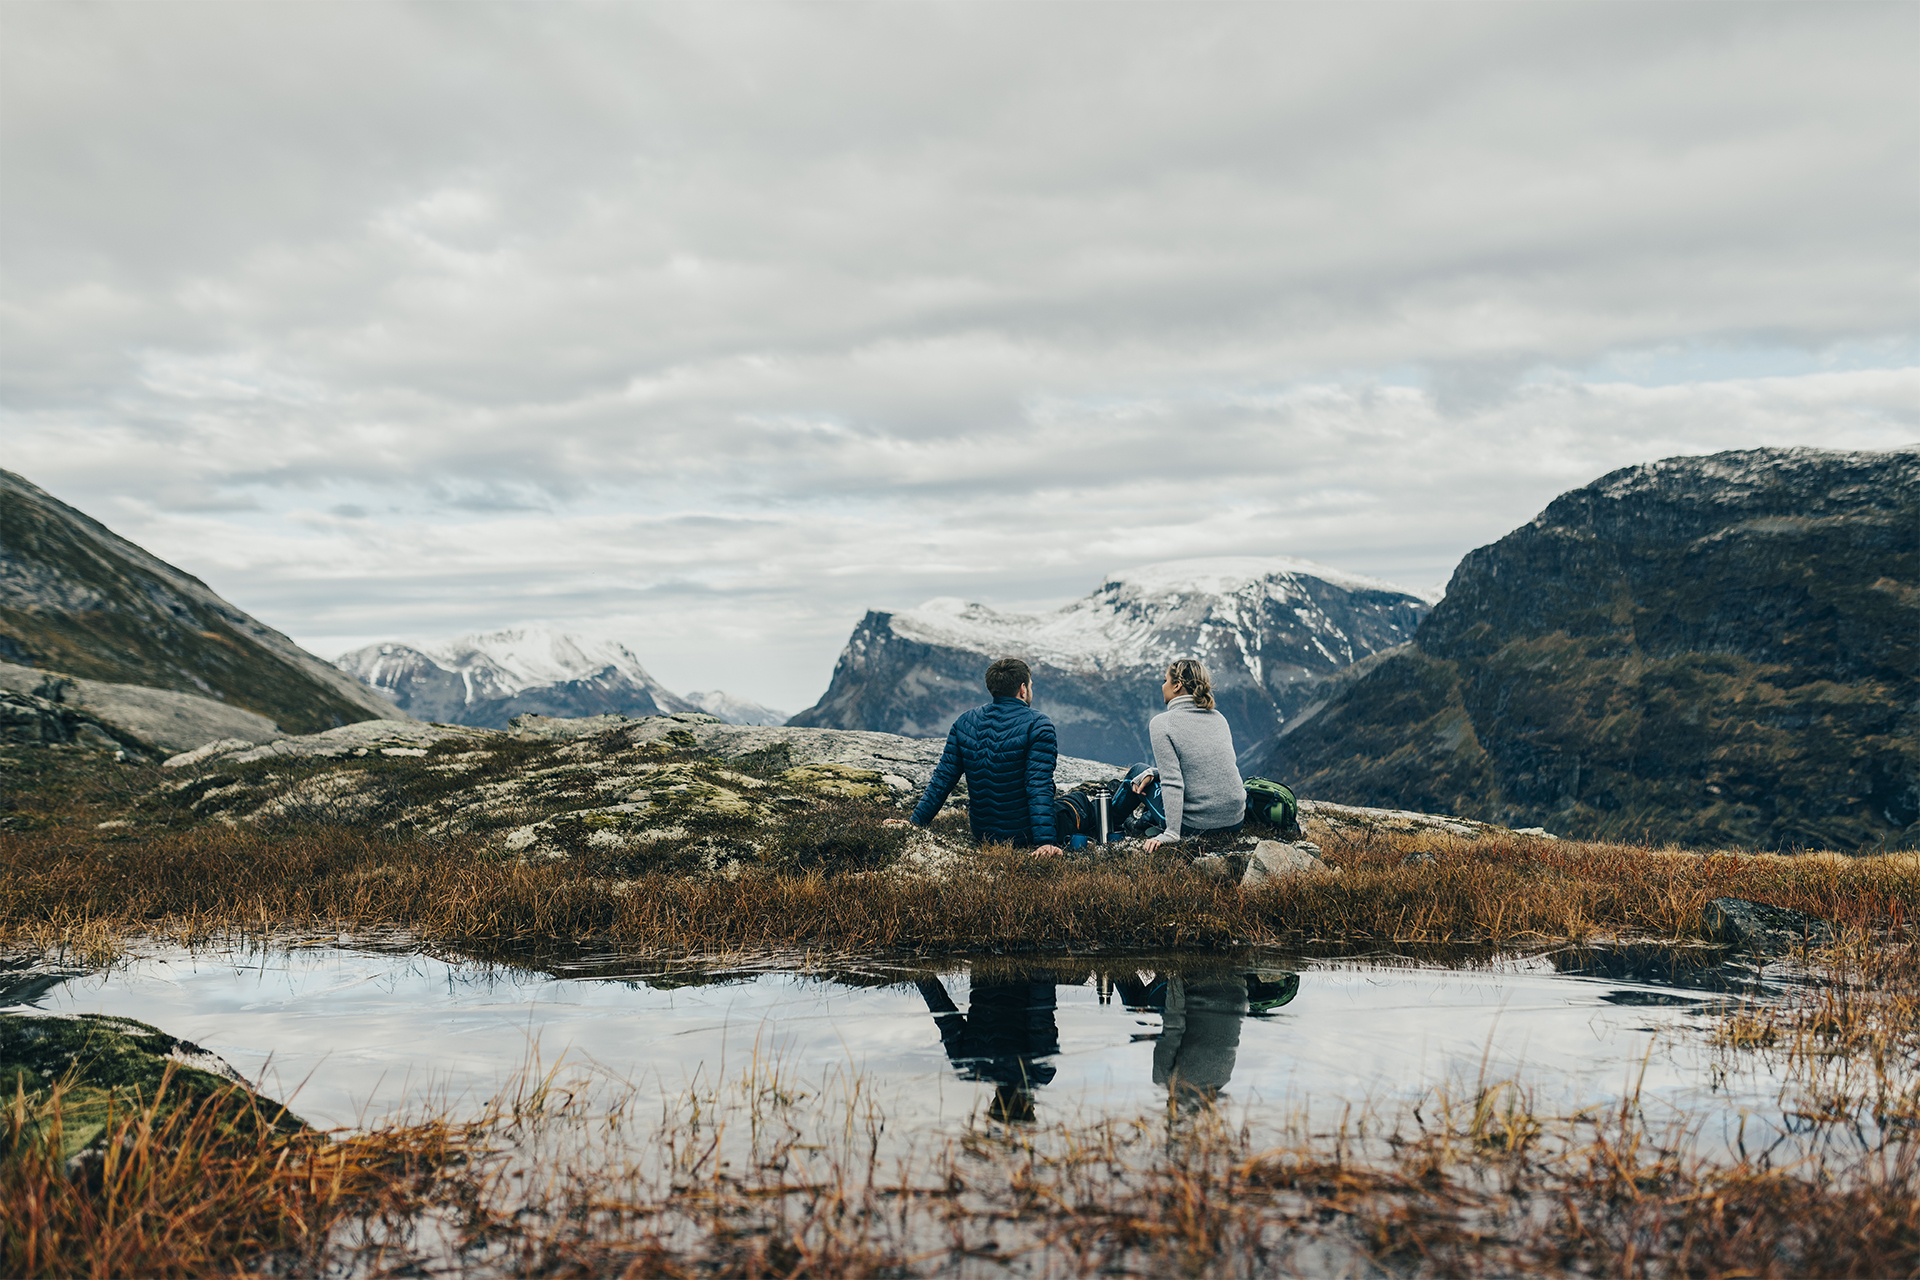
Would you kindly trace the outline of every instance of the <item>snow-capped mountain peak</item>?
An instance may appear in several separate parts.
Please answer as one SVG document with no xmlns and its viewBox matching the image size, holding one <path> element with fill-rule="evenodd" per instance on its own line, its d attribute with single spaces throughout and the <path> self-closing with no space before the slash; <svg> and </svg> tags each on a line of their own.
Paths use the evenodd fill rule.
<svg viewBox="0 0 1920 1280">
<path fill-rule="evenodd" d="M 694 710 L 693 704 L 669 691 L 649 674 L 634 653 L 620 641 L 570 632 L 548 625 L 531 625 L 416 644 L 390 642 L 366 646 L 337 658 L 335 665 L 388 696 L 415 715 L 437 721 L 500 728 L 519 712 L 571 716 L 612 713 L 638 715 Z"/>
<path fill-rule="evenodd" d="M 656 683 L 630 649 L 617 640 L 564 631 L 548 625 L 533 625 L 475 634 L 419 645 L 419 650 L 443 666 L 455 669 L 484 668 L 492 674 L 495 688 L 509 694 L 595 676 L 609 668 L 637 683 L 650 686 Z"/>
<path fill-rule="evenodd" d="M 1047 614 L 1002 612 L 954 597 L 939 597 L 891 616 L 894 633 L 923 642 L 984 651 L 1016 652 L 1063 669 L 1106 669 L 1177 657 L 1194 648 L 1193 628 L 1245 631 L 1268 609 L 1276 607 L 1294 616 L 1310 631 L 1324 633 L 1327 659 L 1341 666 L 1362 654 L 1348 654 L 1344 630 L 1326 618 L 1319 599 L 1325 588 L 1308 585 L 1310 579 L 1347 593 L 1374 593 L 1397 598 L 1411 594 L 1392 583 L 1291 557 L 1220 557 L 1161 562 L 1109 573 L 1096 591 Z"/>
<path fill-rule="evenodd" d="M 1409 639 L 1427 610 L 1426 602 L 1387 582 L 1290 557 L 1229 557 L 1162 562 L 1111 573 L 1089 594 L 1048 613 L 1017 613 L 947 596 L 895 613 L 870 612 L 854 629 L 821 702 L 790 719 L 791 724 L 936 735 L 982 696 L 981 674 L 993 657 L 1020 656 L 1033 665 L 1038 703 L 1054 720 L 1064 752 L 1113 761 L 1143 758 L 1146 723 L 1159 708 L 1159 678 L 1167 661 L 1188 655 L 1204 659 L 1213 671 L 1216 699 L 1233 724 L 1236 744 L 1258 759 L 1282 722 L 1308 703 L 1319 681 L 1359 659 Z"/>
</svg>

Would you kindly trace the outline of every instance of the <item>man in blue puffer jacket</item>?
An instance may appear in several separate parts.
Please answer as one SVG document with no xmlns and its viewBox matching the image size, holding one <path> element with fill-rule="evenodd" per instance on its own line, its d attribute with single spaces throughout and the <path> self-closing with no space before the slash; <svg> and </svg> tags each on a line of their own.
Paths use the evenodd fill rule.
<svg viewBox="0 0 1920 1280">
<path fill-rule="evenodd" d="M 1058 753 L 1056 733 L 1049 717 L 1032 709 L 1031 669 L 1020 659 L 1001 658 L 988 667 L 986 683 L 993 702 L 962 714 L 950 729 L 943 755 L 910 819 L 916 826 L 930 825 L 963 773 L 968 782 L 970 824 L 976 841 L 1008 842 L 1048 856 L 1062 852 L 1055 844 L 1053 775 Z"/>
</svg>

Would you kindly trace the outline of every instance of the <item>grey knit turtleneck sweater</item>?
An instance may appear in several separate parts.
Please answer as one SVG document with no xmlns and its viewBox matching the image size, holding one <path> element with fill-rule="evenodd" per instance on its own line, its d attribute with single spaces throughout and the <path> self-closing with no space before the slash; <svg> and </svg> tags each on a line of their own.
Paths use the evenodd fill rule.
<svg viewBox="0 0 1920 1280">
<path fill-rule="evenodd" d="M 1160 779 L 1168 823 L 1165 836 L 1178 839 L 1184 829 L 1208 830 L 1233 826 L 1244 820 L 1246 788 L 1237 767 L 1230 726 L 1217 710 L 1199 708 L 1191 695 L 1181 695 L 1168 702 L 1166 710 L 1152 719 L 1149 727 L 1155 767 Z"/>
</svg>

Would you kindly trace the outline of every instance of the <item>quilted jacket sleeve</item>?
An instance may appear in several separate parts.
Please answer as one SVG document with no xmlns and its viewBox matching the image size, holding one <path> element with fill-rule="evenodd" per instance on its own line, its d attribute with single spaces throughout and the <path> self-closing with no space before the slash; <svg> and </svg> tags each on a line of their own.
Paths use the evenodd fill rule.
<svg viewBox="0 0 1920 1280">
<path fill-rule="evenodd" d="M 961 774 L 962 760 L 959 739 L 962 729 L 961 724 L 957 721 L 949 732 L 942 755 L 919 802 L 912 813 L 910 821 L 919 826 L 928 826 L 938 814 L 956 785 Z"/>
<path fill-rule="evenodd" d="M 1026 758 L 1026 787 L 1032 836 L 1036 844 L 1052 844 L 1056 838 L 1054 815 L 1055 794 L 1054 775 L 1058 755 L 1057 736 L 1050 719 L 1044 715 L 1035 715 Z"/>
</svg>

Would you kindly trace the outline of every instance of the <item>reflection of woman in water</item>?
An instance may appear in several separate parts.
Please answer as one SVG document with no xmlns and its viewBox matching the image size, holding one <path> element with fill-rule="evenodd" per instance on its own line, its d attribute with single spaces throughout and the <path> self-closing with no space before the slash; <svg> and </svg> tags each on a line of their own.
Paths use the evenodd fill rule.
<svg viewBox="0 0 1920 1280">
<path fill-rule="evenodd" d="M 1056 983 L 1052 980 L 997 981 L 976 979 L 971 986 L 969 1011 L 962 1014 L 937 977 L 915 982 L 936 1020 L 944 1050 L 962 1078 L 990 1082 L 996 1087 L 989 1115 L 1003 1121 L 1031 1121 L 1034 1116 L 1033 1088 L 1053 1081 L 1057 1067 L 1049 1060 L 1060 1052 L 1056 1020 Z"/>
<path fill-rule="evenodd" d="M 1214 1100 L 1230 1079 L 1236 1063 L 1243 1019 L 1253 1012 L 1263 1014 L 1290 1001 L 1298 987 L 1298 976 L 1291 973 L 1186 977 L 1176 974 L 1143 982 L 1136 976 L 1115 978 L 1114 985 L 1127 1008 L 1161 1013 L 1163 1029 L 1154 1042 L 1153 1081 L 1168 1088 L 1171 1097 L 1184 1109 Z"/>
</svg>

